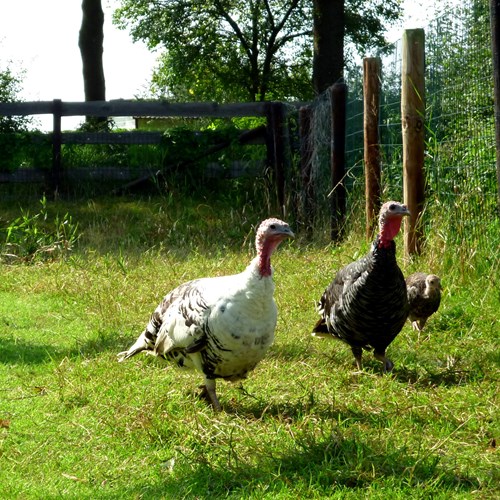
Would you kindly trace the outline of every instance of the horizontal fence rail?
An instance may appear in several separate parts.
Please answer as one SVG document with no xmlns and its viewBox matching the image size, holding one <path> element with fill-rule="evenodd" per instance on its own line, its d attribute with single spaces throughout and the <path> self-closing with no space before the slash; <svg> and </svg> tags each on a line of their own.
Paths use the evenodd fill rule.
<svg viewBox="0 0 500 500">
<path fill-rule="evenodd" d="M 57 99 L 52 101 L 0 103 L 0 116 L 22 116 L 44 114 L 56 114 L 62 116 L 117 116 L 184 117 L 242 117 L 267 116 L 269 109 L 273 102 L 256 102 L 219 104 L 214 102 L 208 103 L 204 102 L 194 103 L 177 103 L 124 100 L 73 102 L 65 102 Z M 303 103 L 291 103 L 292 106 L 300 107 Z"/>
</svg>

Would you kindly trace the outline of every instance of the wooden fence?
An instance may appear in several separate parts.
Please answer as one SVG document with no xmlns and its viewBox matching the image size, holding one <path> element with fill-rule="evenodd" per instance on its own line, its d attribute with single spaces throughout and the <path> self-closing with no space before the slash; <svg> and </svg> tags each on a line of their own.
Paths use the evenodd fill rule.
<svg viewBox="0 0 500 500">
<path fill-rule="evenodd" d="M 49 135 L 52 145 L 52 167 L 48 175 L 48 185 L 53 192 L 57 192 L 68 177 L 69 171 L 63 171 L 61 157 L 63 144 L 159 144 L 162 139 L 162 133 L 141 131 L 92 133 L 88 132 L 62 132 L 61 119 L 67 116 L 110 117 L 132 116 L 209 118 L 240 117 L 266 117 L 266 126 L 243 132 L 239 137 L 240 144 L 265 144 L 267 151 L 267 164 L 273 175 L 277 206 L 284 215 L 286 200 L 295 198 L 287 194 L 287 183 L 291 175 L 291 158 L 288 122 L 291 107 L 304 109 L 304 103 L 290 104 L 279 102 L 238 103 L 234 104 L 200 103 L 171 103 L 159 101 L 131 101 L 125 100 L 78 102 L 64 102 L 57 99 L 52 101 L 30 102 L 0 103 L 0 116 L 26 116 L 44 114 L 53 114 L 53 130 Z M 340 236 L 340 230 L 345 214 L 345 190 L 342 180 L 345 174 L 345 115 L 347 91 L 345 84 L 341 83 L 332 86 L 332 95 L 336 96 L 332 104 L 332 129 L 330 167 L 333 190 L 331 219 L 332 223 L 332 237 L 336 239 Z M 143 173 L 137 178 L 121 187 L 125 188 L 152 176 L 152 173 Z M 40 172 L 30 169 L 33 176 L 33 181 L 40 181 Z M 8 173 L 0 173 L 0 181 L 8 182 L 9 178 L 2 179 L 1 176 L 15 176 L 16 172 Z M 216 144 L 211 148 L 206 148 L 213 152 L 229 144 Z M 299 144 L 311 140 L 310 136 L 299 137 Z M 302 169 L 307 174 L 307 150 Z M 307 229 L 312 222 L 312 216 L 308 222 L 307 217 L 304 224 Z M 308 192 L 306 198 L 312 193 Z"/>
<path fill-rule="evenodd" d="M 401 115 L 403 154 L 403 186 L 404 202 L 409 208 L 411 215 L 405 223 L 404 239 L 406 255 L 420 253 L 423 235 L 420 221 L 424 205 L 424 158 L 425 144 L 424 139 L 425 125 L 425 81 L 424 44 L 425 38 L 423 29 L 405 30 L 403 37 L 401 81 Z M 366 58 L 363 65 L 364 135 L 365 188 L 366 206 L 366 235 L 370 238 L 375 227 L 375 217 L 380 206 L 381 186 L 381 160 L 379 140 L 379 112 L 381 88 L 381 64 L 379 58 Z"/>
<path fill-rule="evenodd" d="M 0 103 L 0 116 L 22 116 L 48 114 L 53 115 L 53 130 L 49 135 L 52 145 L 52 167 L 49 174 L 49 182 L 51 189 L 58 190 L 64 179 L 64 173 L 62 167 L 62 144 L 159 144 L 162 140 L 162 132 L 136 130 L 128 132 L 62 132 L 61 119 L 67 116 L 108 117 L 128 116 L 214 118 L 235 117 L 266 117 L 268 125 L 242 134 L 239 138 L 240 144 L 267 144 L 267 161 L 272 166 L 278 183 L 285 178 L 282 170 L 286 168 L 284 161 L 286 157 L 282 152 L 283 145 L 280 138 L 286 118 L 282 112 L 282 103 L 271 102 L 226 104 L 208 103 L 171 103 L 159 101 L 132 101 L 124 100 L 77 102 L 66 102 L 56 99 L 52 101 Z M 284 188 L 277 188 L 280 195 L 280 207 L 283 201 Z M 214 145 L 215 151 L 228 146 L 228 144 Z M 33 180 L 39 177 L 39 173 L 31 169 Z M 215 152 L 213 148 L 209 152 Z"/>
</svg>

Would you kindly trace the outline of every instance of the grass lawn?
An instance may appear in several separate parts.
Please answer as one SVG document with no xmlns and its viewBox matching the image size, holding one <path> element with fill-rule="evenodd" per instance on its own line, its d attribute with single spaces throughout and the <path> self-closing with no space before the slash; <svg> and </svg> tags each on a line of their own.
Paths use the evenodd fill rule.
<svg viewBox="0 0 500 500">
<path fill-rule="evenodd" d="M 317 238 L 313 243 L 299 234 L 295 241 L 281 245 L 273 257 L 279 316 L 275 344 L 243 385 L 218 381 L 218 396 L 225 411 L 217 414 L 196 396 L 203 377 L 193 372 L 184 372 L 146 355 L 118 364 L 115 355 L 135 341 L 163 294 L 187 279 L 240 272 L 253 256 L 254 227 L 264 216 L 257 210 L 227 210 L 227 205 L 160 198 L 153 200 L 121 199 L 48 203 L 48 215 L 70 213 L 80 236 L 74 249 L 62 258 L 0 264 L 0 499 L 64 498 L 216 498 L 257 499 L 338 498 L 403 499 L 496 498 L 500 497 L 499 414 L 498 402 L 500 281 L 499 254 L 450 246 L 442 236 L 429 241 L 422 257 L 403 263 L 402 240 L 398 237 L 400 266 L 405 274 L 418 270 L 439 273 L 445 288 L 441 308 L 430 320 L 419 338 L 408 323 L 387 351 L 396 366 L 390 375 L 382 375 L 381 365 L 367 352 L 363 373 L 357 372 L 348 346 L 311 337 L 310 332 L 316 320 L 315 303 L 337 270 L 369 249 L 360 223 L 339 247 Z M 18 205 L 1 202 L 0 227 L 5 228 L 20 214 Z M 500 236 L 491 248 L 499 248 Z"/>
</svg>

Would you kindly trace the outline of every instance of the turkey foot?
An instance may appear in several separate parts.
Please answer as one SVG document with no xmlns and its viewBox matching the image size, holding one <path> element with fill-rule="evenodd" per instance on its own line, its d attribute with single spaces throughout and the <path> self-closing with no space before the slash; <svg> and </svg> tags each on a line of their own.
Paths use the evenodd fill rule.
<svg viewBox="0 0 500 500">
<path fill-rule="evenodd" d="M 210 404 L 211 404 L 215 411 L 218 412 L 222 411 L 222 408 L 216 394 L 215 387 L 215 380 L 207 379 L 205 385 L 200 386 L 201 390 L 199 397 L 206 400 Z"/>
</svg>

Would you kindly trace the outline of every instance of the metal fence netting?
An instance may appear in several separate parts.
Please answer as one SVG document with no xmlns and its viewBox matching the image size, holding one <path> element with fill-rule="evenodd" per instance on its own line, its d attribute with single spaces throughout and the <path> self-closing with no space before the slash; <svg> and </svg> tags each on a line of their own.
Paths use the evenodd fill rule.
<svg viewBox="0 0 500 500">
<path fill-rule="evenodd" d="M 433 214 L 438 210 L 446 210 L 450 231 L 461 243 L 466 239 L 472 244 L 487 243 L 489 231 L 497 228 L 498 222 L 494 109 L 493 79 L 489 6 L 488 0 L 468 0 L 431 22 L 425 31 L 426 87 L 426 154 L 425 159 L 426 181 L 426 210 Z M 401 40 L 393 45 L 387 53 L 381 55 L 382 75 L 380 113 L 380 149 L 382 161 L 382 190 L 384 198 L 402 199 L 403 188 L 402 169 L 401 92 Z M 347 108 L 347 127 L 346 160 L 353 173 L 363 182 L 363 117 L 362 70 L 357 68 L 348 72 L 349 97 Z"/>
</svg>

